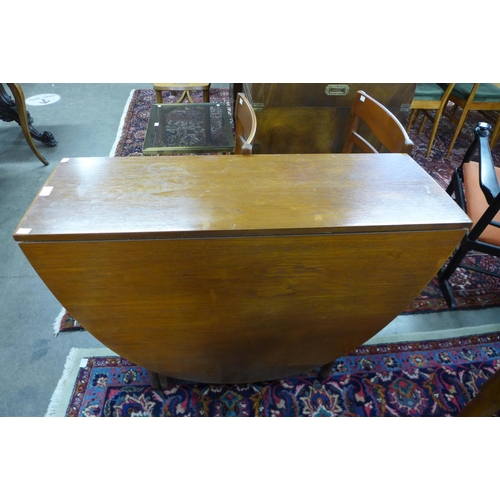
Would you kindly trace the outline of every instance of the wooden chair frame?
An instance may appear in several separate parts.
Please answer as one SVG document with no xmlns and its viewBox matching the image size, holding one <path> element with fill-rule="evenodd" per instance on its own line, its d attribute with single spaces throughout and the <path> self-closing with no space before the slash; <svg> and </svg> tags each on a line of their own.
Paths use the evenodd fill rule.
<svg viewBox="0 0 500 500">
<path fill-rule="evenodd" d="M 465 123 L 469 111 L 479 111 L 484 113 L 486 111 L 496 111 L 500 112 L 500 100 L 497 102 L 475 102 L 474 99 L 477 92 L 481 84 L 475 82 L 467 99 L 462 99 L 452 93 L 449 96 L 449 100 L 453 102 L 454 106 L 451 113 L 444 112 L 444 116 L 445 116 L 458 125 L 457 126 L 448 150 L 446 156 L 449 157 L 453 149 L 453 147 Z M 491 133 L 490 147 L 492 150 L 500 135 L 500 117 L 498 117 L 492 134 Z M 459 117 L 454 116 L 458 107 L 462 108 L 462 112 Z"/>
<path fill-rule="evenodd" d="M 257 126 L 257 119 L 253 107 L 244 93 L 238 93 L 236 97 L 235 112 L 235 154 L 241 154 L 248 155 L 252 154 L 253 142 L 255 137 Z"/>
<path fill-rule="evenodd" d="M 456 303 L 448 280 L 456 269 L 460 267 L 488 274 L 500 278 L 499 274 L 483 269 L 479 269 L 462 263 L 467 253 L 473 250 L 495 256 L 500 258 L 500 247 L 480 240 L 482 233 L 490 225 L 500 229 L 500 223 L 493 220 L 500 209 L 500 188 L 492 158 L 488 140 L 491 127 L 488 123 L 480 122 L 475 130 L 475 139 L 465 154 L 463 162 L 454 173 L 447 189 L 448 194 L 453 197 L 459 206 L 467 213 L 467 195 L 464 190 L 463 177 L 463 166 L 470 161 L 477 149 L 479 148 L 479 177 L 480 187 L 488 204 L 488 208 L 472 228 L 464 237 L 449 261 L 441 270 L 438 275 L 440 286 L 445 299 L 449 307 L 454 307 Z"/>
<path fill-rule="evenodd" d="M 428 117 L 433 121 L 433 125 L 426 153 L 426 157 L 428 157 L 433 147 L 438 126 L 455 84 L 451 83 L 444 91 L 441 100 L 413 100 L 410 106 L 411 111 L 408 124 L 406 130 L 409 131 L 414 121 L 420 112 L 422 112 L 423 116 L 422 122 L 417 134 L 421 134 Z M 428 112 L 431 110 L 436 110 L 434 117 Z"/>
<path fill-rule="evenodd" d="M 33 140 L 33 137 L 45 144 L 49 146 L 56 146 L 57 142 L 52 134 L 46 131 L 42 133 L 38 132 L 32 125 L 32 119 L 26 107 L 24 93 L 20 85 L 16 83 L 6 83 L 13 96 L 16 110 L 10 109 L 9 116 L 7 121 L 15 120 L 20 126 L 25 139 L 34 154 L 46 167 L 49 163 L 40 152 Z M 8 107 L 11 102 L 10 97 L 5 90 L 2 83 L 0 86 L 0 102 Z"/>
<path fill-rule="evenodd" d="M 365 138 L 357 131 L 360 124 L 360 120 L 364 122 L 379 141 L 391 153 L 405 153 L 410 154 L 414 146 L 406 131 L 394 114 L 377 101 L 362 91 L 358 91 L 351 108 L 350 119 L 348 124 L 346 137 L 342 153 L 351 153 L 354 145 L 358 146 L 363 152 L 372 153 L 378 153 L 377 149 Z"/>
<path fill-rule="evenodd" d="M 162 91 L 178 92 L 182 92 L 176 102 L 182 102 L 186 97 L 191 104 L 193 101 L 190 92 L 195 91 L 203 91 L 203 102 L 210 102 L 209 94 L 211 83 L 153 83 L 153 88 L 156 94 L 156 100 L 159 104 L 163 103 Z"/>
</svg>

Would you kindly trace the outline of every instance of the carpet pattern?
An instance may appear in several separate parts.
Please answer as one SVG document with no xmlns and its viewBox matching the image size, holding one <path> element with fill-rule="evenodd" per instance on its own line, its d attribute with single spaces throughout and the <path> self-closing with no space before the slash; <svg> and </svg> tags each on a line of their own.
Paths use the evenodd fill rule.
<svg viewBox="0 0 500 500">
<path fill-rule="evenodd" d="M 442 117 L 436 136 L 435 143 L 429 157 L 425 157 L 427 147 L 432 125 L 429 119 L 421 134 L 418 134 L 420 119 L 415 121 L 409 134 L 415 145 L 411 157 L 445 189 L 448 184 L 452 173 L 460 164 L 464 154 L 473 139 L 473 130 L 478 121 L 485 120 L 478 112 L 471 112 L 449 158 L 444 157 L 454 132 L 454 124 Z M 457 303 L 456 310 L 485 308 L 500 305 L 500 280 L 482 273 L 462 269 L 458 269 L 451 278 L 450 282 Z M 115 156 L 142 156 L 142 149 L 151 107 L 156 101 L 155 92 L 151 89 L 138 89 L 133 92 L 126 114 L 123 128 L 114 153 Z M 449 309 L 439 288 L 438 280 L 434 278 L 418 297 L 409 305 L 404 314 L 412 314 L 444 311 Z M 470 264 L 500 273 L 500 259 L 477 253 L 471 253 L 464 262 Z M 209 99 L 213 102 L 227 102 L 230 116 L 232 118 L 229 89 L 211 88 Z M 83 329 L 70 314 L 64 313 L 58 332 L 67 332 Z M 492 153 L 495 164 L 500 165 L 500 145 L 497 144 Z M 163 93 L 164 102 L 175 102 L 178 94 Z M 203 102 L 202 91 L 191 93 L 195 102 Z"/>
<path fill-rule="evenodd" d="M 65 415 L 69 417 L 129 417 L 204 416 L 235 417 L 252 416 L 279 417 L 390 416 L 395 417 L 436 416 L 454 416 L 475 396 L 483 383 L 500 368 L 500 332 L 489 334 L 435 341 L 383 344 L 360 347 L 348 356 L 337 359 L 329 376 L 325 379 L 318 378 L 316 370 L 278 381 L 236 385 L 204 384 L 173 380 L 167 390 L 153 390 L 145 370 L 118 356 L 88 357 L 85 366 L 79 368 Z"/>
</svg>

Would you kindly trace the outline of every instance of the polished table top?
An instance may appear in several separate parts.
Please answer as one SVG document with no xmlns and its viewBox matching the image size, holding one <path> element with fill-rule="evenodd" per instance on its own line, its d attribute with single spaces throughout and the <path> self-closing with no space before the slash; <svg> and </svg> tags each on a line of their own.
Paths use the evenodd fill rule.
<svg viewBox="0 0 500 500">
<path fill-rule="evenodd" d="M 73 158 L 60 162 L 22 220 L 14 236 L 17 241 L 146 238 L 192 238 L 225 236 L 323 234 L 350 232 L 395 231 L 462 228 L 470 226 L 470 220 L 437 183 L 406 154 L 299 154 L 295 155 L 230 155 L 138 157 Z"/>
<path fill-rule="evenodd" d="M 153 104 L 144 141 L 143 154 L 149 155 L 180 153 L 199 153 L 232 152 L 235 146 L 233 132 L 226 103 L 193 103 Z"/>
</svg>

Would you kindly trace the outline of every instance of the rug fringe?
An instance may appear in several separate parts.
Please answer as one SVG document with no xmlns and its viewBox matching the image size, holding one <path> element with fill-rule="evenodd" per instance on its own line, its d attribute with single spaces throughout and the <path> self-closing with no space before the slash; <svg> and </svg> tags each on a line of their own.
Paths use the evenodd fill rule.
<svg viewBox="0 0 500 500">
<path fill-rule="evenodd" d="M 56 411 L 59 407 L 63 392 L 69 377 L 69 374 L 74 363 L 75 358 L 79 348 L 72 348 L 69 354 L 66 359 L 64 367 L 63 373 L 54 391 L 49 404 L 45 417 L 52 417 L 56 416 Z"/>
<path fill-rule="evenodd" d="M 123 128 L 131 100 L 136 89 L 132 89 L 130 93 L 129 97 L 125 105 L 119 125 L 118 131 L 116 136 L 115 141 L 108 156 L 111 157 L 115 156 L 116 149 L 122 134 Z"/>
<path fill-rule="evenodd" d="M 62 319 L 66 312 L 66 310 L 63 306 L 60 312 L 54 321 L 53 326 L 53 330 L 55 338 L 56 337 L 61 333 L 60 328 Z"/>
</svg>

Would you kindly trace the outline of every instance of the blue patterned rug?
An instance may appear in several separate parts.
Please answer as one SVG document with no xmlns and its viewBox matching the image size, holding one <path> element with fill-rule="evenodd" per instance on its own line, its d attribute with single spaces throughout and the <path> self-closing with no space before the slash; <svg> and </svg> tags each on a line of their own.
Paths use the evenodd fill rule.
<svg viewBox="0 0 500 500">
<path fill-rule="evenodd" d="M 172 380 L 167 390 L 155 390 L 151 387 L 146 370 L 118 356 L 110 354 L 84 357 L 73 363 L 73 375 L 62 377 L 46 416 L 91 417 L 99 416 L 120 417 L 213 416 L 230 417 L 256 416 L 305 417 L 364 416 L 454 416 L 475 396 L 481 386 L 500 366 L 500 332 L 488 334 L 439 340 L 362 346 L 347 356 L 337 359 L 329 376 L 323 380 L 315 370 L 282 380 L 238 385 L 206 384 Z M 59 401 L 64 388 L 68 394 Z"/>
</svg>

